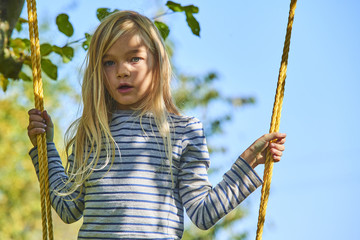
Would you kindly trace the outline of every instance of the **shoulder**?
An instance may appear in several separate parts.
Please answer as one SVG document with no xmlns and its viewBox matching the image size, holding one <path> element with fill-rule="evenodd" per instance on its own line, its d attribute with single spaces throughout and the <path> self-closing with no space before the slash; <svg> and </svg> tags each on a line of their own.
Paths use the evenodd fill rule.
<svg viewBox="0 0 360 240">
<path fill-rule="evenodd" d="M 201 129 L 203 128 L 203 124 L 202 123 L 198 118 L 191 116 L 181 115 L 177 115 L 171 114 L 170 117 L 170 124 L 174 126 L 176 128 L 180 128 L 189 130 L 192 129 Z"/>
<path fill-rule="evenodd" d="M 197 118 L 192 116 L 186 116 L 182 115 L 180 116 L 172 115 L 171 118 L 172 123 L 170 124 L 175 127 L 175 132 L 181 134 L 182 143 L 186 145 L 191 144 L 195 142 L 197 142 L 202 145 L 204 144 L 205 140 L 205 135 L 202 122 Z"/>
</svg>

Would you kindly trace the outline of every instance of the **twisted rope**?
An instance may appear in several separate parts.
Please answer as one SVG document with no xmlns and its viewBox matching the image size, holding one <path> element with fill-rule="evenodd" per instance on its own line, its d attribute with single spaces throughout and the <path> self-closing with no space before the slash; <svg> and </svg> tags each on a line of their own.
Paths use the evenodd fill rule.
<svg viewBox="0 0 360 240">
<path fill-rule="evenodd" d="M 53 232 L 51 211 L 51 207 L 49 185 L 48 167 L 47 154 L 46 137 L 45 133 L 44 133 L 37 136 L 38 157 L 39 167 L 40 196 L 41 200 L 42 227 L 43 231 L 43 240 L 53 239 Z M 29 32 L 31 47 L 31 60 L 32 64 L 33 84 L 34 93 L 35 101 L 35 108 L 41 111 L 45 110 L 44 109 L 43 96 L 43 90 L 41 74 L 41 62 L 40 49 L 37 17 L 36 8 L 36 4 L 35 0 L 27 0 L 28 21 L 29 25 Z"/>
<path fill-rule="evenodd" d="M 277 132 L 279 131 L 281 112 L 284 94 L 285 83 L 286 75 L 290 45 L 290 41 L 295 12 L 297 0 L 291 0 L 286 34 L 282 57 L 281 64 L 279 71 L 278 81 L 273 109 L 271 122 L 270 127 L 270 133 Z M 265 219 L 267 204 L 269 196 L 272 176 L 273 166 L 273 160 L 271 155 L 268 150 L 266 158 L 264 173 L 264 182 L 262 187 L 259 214 L 257 227 L 256 240 L 261 240 L 262 236 Z"/>
</svg>

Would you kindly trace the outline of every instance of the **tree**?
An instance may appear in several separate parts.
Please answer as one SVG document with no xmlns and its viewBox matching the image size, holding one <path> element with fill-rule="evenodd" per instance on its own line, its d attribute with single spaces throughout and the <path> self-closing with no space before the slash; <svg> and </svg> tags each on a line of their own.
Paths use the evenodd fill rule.
<svg viewBox="0 0 360 240">
<path fill-rule="evenodd" d="M 3 87 L 7 78 L 16 78 L 18 75 L 22 66 L 23 58 L 19 56 L 15 56 L 14 53 L 10 49 L 10 41 L 9 41 L 15 26 L 18 21 L 24 2 L 24 0 L 16 0 L 12 1 L 8 0 L 1 0 L 0 3 L 0 74 L 1 72 L 0 79 Z"/>
<path fill-rule="evenodd" d="M 0 81 L 3 91 L 8 93 L 6 98 L 0 100 L 1 108 L 0 121 L 0 127 L 7 130 L 0 138 L 1 151 L 0 160 L 0 207 L 7 210 L 1 212 L 0 223 L 0 239 L 39 239 L 41 235 L 40 222 L 40 210 L 37 181 L 27 154 L 29 145 L 25 130 L 27 123 L 27 111 L 31 106 L 31 78 L 30 73 L 31 61 L 29 57 L 29 40 L 25 38 L 11 38 L 13 30 L 22 32 L 22 24 L 27 24 L 27 19 L 18 18 L 25 0 L 1 0 L 0 5 L 0 32 Z M 58 66 L 71 62 L 76 52 L 76 46 L 80 46 L 86 51 L 92 34 L 84 33 L 84 37 L 75 41 L 68 41 L 60 47 L 49 42 L 41 43 L 42 66 L 45 88 L 45 102 L 54 109 L 49 112 L 62 112 L 60 104 L 63 94 L 76 96 L 66 80 L 56 81 L 58 77 Z M 202 76 L 188 76 L 178 72 L 177 88 L 174 92 L 174 97 L 177 104 L 182 110 L 200 109 L 205 113 L 213 101 L 235 107 L 254 102 L 254 98 L 231 98 L 221 95 L 213 86 L 214 82 L 219 80 L 216 73 L 211 72 Z M 194 35 L 200 36 L 200 25 L 194 16 L 199 10 L 196 6 L 192 5 L 183 6 L 169 0 L 166 4 L 167 10 L 153 18 L 155 24 L 168 44 L 171 51 L 175 50 L 171 46 L 171 42 L 168 38 L 170 31 L 169 26 L 160 20 L 162 16 L 174 13 L 185 14 L 187 24 Z M 232 224 L 237 220 L 243 218 L 244 214 L 242 209 L 238 208 L 214 227 L 207 231 L 199 231 L 191 227 L 184 232 L 184 239 L 214 239 L 222 229 L 231 229 Z M 231 120 L 232 114 L 230 113 L 212 118 L 203 119 L 205 123 L 207 136 L 216 136 L 222 133 L 222 123 Z M 74 28 L 67 14 L 61 13 L 56 18 L 56 23 L 59 31 L 67 37 L 71 37 L 74 32 Z M 70 235 L 60 230 L 62 225 L 55 217 L 55 235 L 61 239 L 72 239 Z M 100 20 L 117 9 L 99 8 L 96 13 L 96 17 Z M 227 151 L 222 147 L 210 147 L 210 151 Z M 62 63 L 55 62 L 54 54 L 61 57 Z M 234 236 L 230 239 L 243 239 L 244 235 Z M 53 117 L 54 122 L 59 124 L 60 118 Z M 63 133 L 59 131 L 57 142 L 61 142 L 60 137 Z M 15 145 L 17 150 L 13 151 Z"/>
</svg>

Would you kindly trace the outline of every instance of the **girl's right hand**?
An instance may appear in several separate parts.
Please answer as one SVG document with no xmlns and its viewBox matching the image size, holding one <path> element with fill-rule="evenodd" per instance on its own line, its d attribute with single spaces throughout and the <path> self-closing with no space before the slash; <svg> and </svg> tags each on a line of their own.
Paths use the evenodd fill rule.
<svg viewBox="0 0 360 240">
<path fill-rule="evenodd" d="M 45 111 L 42 112 L 36 109 L 32 109 L 28 111 L 29 117 L 29 124 L 27 128 L 28 131 L 28 135 L 34 147 L 37 146 L 37 135 L 41 134 L 45 132 L 46 132 L 46 138 L 47 142 L 53 142 L 54 130 L 54 128 L 53 123 L 49 114 Z"/>
</svg>

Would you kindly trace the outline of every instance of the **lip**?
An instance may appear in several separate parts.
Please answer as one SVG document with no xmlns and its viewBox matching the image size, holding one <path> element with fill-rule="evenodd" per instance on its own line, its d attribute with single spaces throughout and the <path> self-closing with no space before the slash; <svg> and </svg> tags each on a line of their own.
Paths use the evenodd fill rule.
<svg viewBox="0 0 360 240">
<path fill-rule="evenodd" d="M 127 93 L 133 90 L 133 86 L 130 86 L 132 85 L 125 83 L 123 83 L 119 85 L 117 89 L 118 92 L 123 93 Z"/>
</svg>

